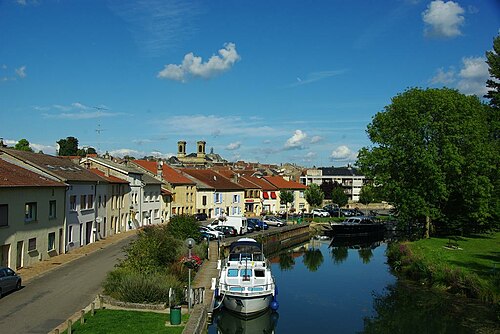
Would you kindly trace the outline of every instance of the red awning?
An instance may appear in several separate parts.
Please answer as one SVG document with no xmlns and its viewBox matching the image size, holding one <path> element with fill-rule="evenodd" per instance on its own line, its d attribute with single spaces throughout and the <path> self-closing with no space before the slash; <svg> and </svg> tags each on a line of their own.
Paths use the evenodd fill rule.
<svg viewBox="0 0 500 334">
<path fill-rule="evenodd" d="M 275 192 L 271 192 L 271 197 L 272 199 L 276 199 L 277 197 Z"/>
<path fill-rule="evenodd" d="M 269 195 L 268 192 L 264 191 L 263 194 L 263 198 L 265 199 L 269 199 Z"/>
</svg>

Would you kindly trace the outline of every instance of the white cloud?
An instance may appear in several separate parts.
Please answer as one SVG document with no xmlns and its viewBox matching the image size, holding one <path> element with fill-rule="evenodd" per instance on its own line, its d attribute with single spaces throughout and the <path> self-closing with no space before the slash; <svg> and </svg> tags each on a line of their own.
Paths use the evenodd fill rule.
<svg viewBox="0 0 500 334">
<path fill-rule="evenodd" d="M 133 156 L 137 158 L 142 157 L 147 155 L 147 153 L 145 152 L 140 152 L 136 150 L 123 148 L 124 149 L 120 149 L 109 151 L 109 154 L 112 156 L 119 157 L 123 157 L 127 155 L 129 156 Z"/>
<path fill-rule="evenodd" d="M 15 69 L 15 71 L 19 78 L 25 78 L 27 76 L 26 71 L 26 66 L 22 66 L 20 67 Z"/>
<path fill-rule="evenodd" d="M 317 153 L 313 152 L 307 152 L 309 153 L 305 154 L 302 160 L 305 162 L 310 162 L 317 158 Z"/>
<path fill-rule="evenodd" d="M 226 146 L 226 150 L 230 150 L 230 151 L 239 149 L 241 146 L 241 142 L 237 141 L 237 142 L 230 143 L 230 144 Z"/>
<path fill-rule="evenodd" d="M 307 138 L 307 134 L 304 132 L 300 130 L 296 130 L 293 135 L 293 136 L 289 138 L 286 142 L 284 146 L 285 149 L 298 149 L 303 148 L 303 144 L 306 138 Z"/>
<path fill-rule="evenodd" d="M 218 51 L 219 55 L 213 55 L 207 62 L 203 62 L 201 57 L 195 56 L 192 52 L 185 55 L 182 64 L 178 65 L 174 64 L 165 65 L 165 68 L 157 74 L 157 77 L 161 79 L 168 79 L 182 82 L 186 82 L 191 78 L 201 78 L 208 79 L 220 74 L 230 69 L 240 58 L 236 50 L 236 47 L 234 43 L 226 43 L 223 48 Z"/>
<path fill-rule="evenodd" d="M 123 115 L 123 113 L 113 112 L 109 111 L 105 106 L 93 107 L 88 106 L 78 102 L 76 102 L 69 105 L 65 105 L 55 104 L 51 106 L 33 106 L 34 109 L 38 111 L 43 111 L 42 116 L 46 118 L 65 119 L 75 120 L 90 119 L 104 117 L 111 117 Z M 50 113 L 48 112 L 55 109 L 57 112 Z"/>
<path fill-rule="evenodd" d="M 343 145 L 342 145 L 340 146 L 339 146 L 335 149 L 332 152 L 330 156 L 332 160 L 346 160 L 352 157 L 352 152 L 347 146 Z"/>
<path fill-rule="evenodd" d="M 439 68 L 435 76 L 428 81 L 432 84 L 441 84 L 448 85 L 454 82 L 455 82 L 455 72 L 453 68 L 451 68 L 447 71 L 446 72 L 442 69 L 444 68 Z"/>
<path fill-rule="evenodd" d="M 450 38 L 458 36 L 462 34 L 460 28 L 464 22 L 464 10 L 458 3 L 451 1 L 445 2 L 441 0 L 435 0 L 430 3 L 427 8 L 422 14 L 422 18 L 426 26 L 424 32 L 426 36 L 435 37 L 441 37 Z"/>
<path fill-rule="evenodd" d="M 488 66 L 485 58 L 481 57 L 470 57 L 462 59 L 463 66 L 460 71 L 458 75 L 460 79 L 457 85 L 457 87 L 462 93 L 467 94 L 472 94 L 476 95 L 480 97 L 484 96 L 487 92 L 486 82 L 490 76 L 489 75 Z"/>
<path fill-rule="evenodd" d="M 51 145 L 47 145 L 32 143 L 30 143 L 30 147 L 36 152 L 42 151 L 45 154 L 55 155 L 56 153 L 56 147 Z"/>
<path fill-rule="evenodd" d="M 322 141 L 324 139 L 320 136 L 313 136 L 310 141 L 311 144 L 314 144 Z"/>
<path fill-rule="evenodd" d="M 335 76 L 336 76 L 340 75 L 348 71 L 346 69 L 342 69 L 340 70 L 320 71 L 307 74 L 306 78 L 303 78 L 297 77 L 295 82 L 289 85 L 290 87 L 294 87 L 308 84 L 321 80 Z"/>
</svg>

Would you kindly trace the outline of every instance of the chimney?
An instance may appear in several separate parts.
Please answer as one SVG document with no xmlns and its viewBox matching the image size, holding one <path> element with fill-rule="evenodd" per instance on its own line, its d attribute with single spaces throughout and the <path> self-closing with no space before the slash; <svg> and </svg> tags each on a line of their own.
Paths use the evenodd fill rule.
<svg viewBox="0 0 500 334">
<path fill-rule="evenodd" d="M 161 160 L 157 162 L 157 175 L 160 180 L 163 180 L 163 175 L 162 171 L 163 167 L 163 160 L 162 162 Z"/>
</svg>

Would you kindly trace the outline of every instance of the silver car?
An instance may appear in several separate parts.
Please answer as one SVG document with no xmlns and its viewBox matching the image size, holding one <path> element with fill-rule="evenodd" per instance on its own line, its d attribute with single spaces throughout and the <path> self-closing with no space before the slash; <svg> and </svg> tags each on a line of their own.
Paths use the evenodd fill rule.
<svg viewBox="0 0 500 334">
<path fill-rule="evenodd" d="M 0 298 L 5 294 L 13 290 L 19 290 L 21 287 L 21 277 L 16 274 L 13 270 L 7 267 L 0 267 Z"/>
</svg>

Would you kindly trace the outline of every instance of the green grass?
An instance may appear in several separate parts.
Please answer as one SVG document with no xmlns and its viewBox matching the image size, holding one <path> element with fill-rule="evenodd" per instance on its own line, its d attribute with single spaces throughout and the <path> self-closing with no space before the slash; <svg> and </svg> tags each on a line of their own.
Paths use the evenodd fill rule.
<svg viewBox="0 0 500 334">
<path fill-rule="evenodd" d="M 94 317 L 87 313 L 85 316 L 85 322 L 83 326 L 78 320 L 72 327 L 72 333 L 79 334 L 91 333 L 94 334 L 111 334 L 115 333 L 119 334 L 130 333 L 157 333 L 178 334 L 182 333 L 185 324 L 189 318 L 189 314 L 183 314 L 181 325 L 179 326 L 166 327 L 164 323 L 169 322 L 170 318 L 169 314 L 162 313 L 135 311 L 101 309 L 103 310 L 96 310 Z"/>
<path fill-rule="evenodd" d="M 395 271 L 411 279 L 454 293 L 495 303 L 500 302 L 500 232 L 490 234 L 476 235 L 465 237 L 423 239 L 413 242 L 405 242 L 390 246 L 387 253 L 389 263 Z"/>
</svg>

